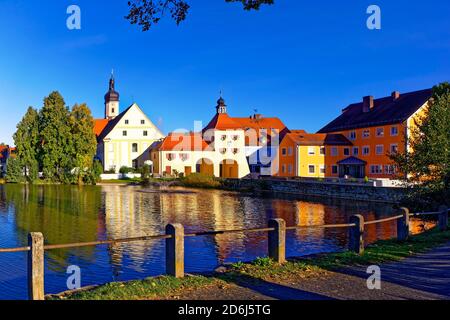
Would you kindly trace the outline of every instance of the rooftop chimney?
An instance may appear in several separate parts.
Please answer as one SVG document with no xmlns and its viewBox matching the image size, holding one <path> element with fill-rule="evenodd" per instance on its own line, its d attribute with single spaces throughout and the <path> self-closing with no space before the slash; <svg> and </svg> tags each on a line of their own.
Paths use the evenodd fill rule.
<svg viewBox="0 0 450 320">
<path fill-rule="evenodd" d="M 367 96 L 363 98 L 363 112 L 366 112 L 364 113 L 371 111 L 374 107 L 374 97 L 372 96 Z"/>
<path fill-rule="evenodd" d="M 394 101 L 400 98 L 400 92 L 398 91 L 394 91 L 394 93 L 393 91 L 391 95 L 392 97 L 392 98 Z"/>
</svg>

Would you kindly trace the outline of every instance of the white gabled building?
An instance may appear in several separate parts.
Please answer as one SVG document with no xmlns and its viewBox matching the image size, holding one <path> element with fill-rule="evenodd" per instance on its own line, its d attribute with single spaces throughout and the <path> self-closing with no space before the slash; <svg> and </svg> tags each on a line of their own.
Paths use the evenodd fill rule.
<svg viewBox="0 0 450 320">
<path fill-rule="evenodd" d="M 132 167 L 136 168 L 143 165 L 142 161 L 142 157 L 153 143 L 160 140 L 165 137 L 162 133 L 145 114 L 139 106 L 134 103 L 120 114 L 119 93 L 115 91 L 115 81 L 112 75 L 109 84 L 109 90 L 105 96 L 105 115 L 104 119 L 96 119 L 94 122 L 94 131 L 97 137 L 97 157 L 102 163 L 105 171 L 112 171 L 119 172 L 121 167 Z"/>
</svg>

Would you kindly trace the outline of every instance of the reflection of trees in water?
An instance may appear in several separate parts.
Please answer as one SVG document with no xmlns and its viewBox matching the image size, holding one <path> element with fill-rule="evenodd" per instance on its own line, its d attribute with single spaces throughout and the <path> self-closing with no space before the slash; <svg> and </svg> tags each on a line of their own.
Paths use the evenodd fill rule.
<svg viewBox="0 0 450 320">
<path fill-rule="evenodd" d="M 43 232 L 47 244 L 56 244 L 78 242 L 93 241 L 97 240 L 97 230 L 102 221 L 97 217 L 101 207 L 100 189 L 95 187 L 47 186 L 9 185 L 4 188 L 7 204 L 11 206 L 15 213 L 15 225 L 20 243 L 26 244 L 28 232 Z M 68 256 L 75 256 L 90 261 L 94 250 L 93 246 L 87 248 L 50 250 L 46 252 L 50 269 L 57 269 L 66 264 Z"/>
</svg>

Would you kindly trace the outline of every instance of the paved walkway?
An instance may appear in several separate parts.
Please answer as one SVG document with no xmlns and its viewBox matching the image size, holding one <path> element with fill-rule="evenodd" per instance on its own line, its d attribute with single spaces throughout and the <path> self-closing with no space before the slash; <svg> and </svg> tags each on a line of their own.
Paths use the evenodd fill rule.
<svg viewBox="0 0 450 320">
<path fill-rule="evenodd" d="M 349 299 L 376 300 L 411 300 L 450 299 L 450 243 L 423 254 L 416 255 L 398 262 L 380 265 L 382 279 L 381 290 L 368 290 L 366 283 L 367 278 L 366 267 L 354 267 L 335 272 L 326 272 L 318 277 L 309 277 L 301 279 L 290 279 L 286 281 L 277 283 L 245 279 L 239 283 L 223 285 L 216 285 L 198 290 L 185 293 L 171 298 L 186 299 L 213 300 L 217 299 L 232 300 L 272 299 L 293 300 Z"/>
</svg>

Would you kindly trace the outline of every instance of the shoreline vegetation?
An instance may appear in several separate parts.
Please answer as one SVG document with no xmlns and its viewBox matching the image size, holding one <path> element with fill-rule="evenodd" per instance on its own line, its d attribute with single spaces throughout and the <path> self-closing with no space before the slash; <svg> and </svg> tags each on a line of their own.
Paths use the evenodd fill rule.
<svg viewBox="0 0 450 320">
<path fill-rule="evenodd" d="M 258 258 L 254 261 L 246 263 L 240 262 L 219 267 L 215 272 L 192 275 L 188 275 L 184 278 L 180 279 L 168 276 L 151 277 L 146 279 L 123 282 L 115 282 L 97 286 L 92 286 L 69 292 L 46 296 L 46 300 L 161 300 L 173 298 L 182 293 L 190 292 L 213 285 L 226 287 L 229 283 L 239 283 L 251 281 L 254 285 L 264 281 L 281 282 L 296 278 L 317 277 L 330 271 L 337 271 L 349 266 L 379 264 L 394 261 L 399 261 L 405 258 L 428 250 L 450 241 L 450 230 L 445 232 L 439 232 L 438 227 L 420 234 L 412 236 L 405 242 L 400 242 L 394 239 L 390 240 L 382 240 L 368 246 L 362 256 L 348 251 L 322 254 L 298 258 L 290 258 L 287 263 L 280 265 L 268 258 Z"/>
</svg>

